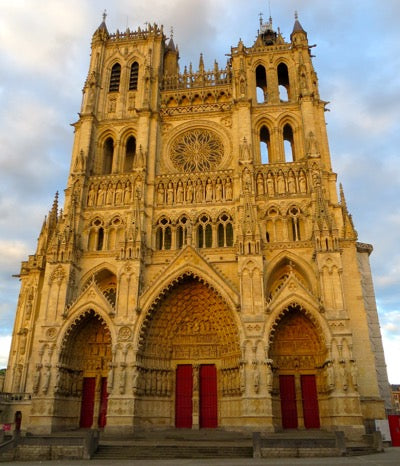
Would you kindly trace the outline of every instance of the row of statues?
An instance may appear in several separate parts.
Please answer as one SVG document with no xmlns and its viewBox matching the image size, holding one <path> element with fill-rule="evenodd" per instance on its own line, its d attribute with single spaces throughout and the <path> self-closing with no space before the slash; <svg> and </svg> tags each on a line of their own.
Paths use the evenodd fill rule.
<svg viewBox="0 0 400 466">
<path fill-rule="evenodd" d="M 92 183 L 89 188 L 87 199 L 87 207 L 104 206 L 109 206 L 128 205 L 134 200 L 137 189 L 136 189 L 134 184 L 129 180 L 122 180 L 124 181 L 112 182 L 106 182 Z M 139 180 L 137 185 L 141 184 Z"/>
<path fill-rule="evenodd" d="M 233 201 L 233 188 L 231 179 L 229 177 L 225 178 L 217 177 L 214 181 L 209 177 L 206 181 L 199 178 L 196 180 L 189 179 L 185 182 L 181 180 L 165 182 L 159 182 L 157 188 L 157 205 L 167 205 L 201 203 L 229 201 Z"/>
<path fill-rule="evenodd" d="M 278 195 L 295 194 L 299 193 L 302 194 L 307 194 L 307 181 L 306 176 L 303 170 L 295 172 L 292 169 L 287 172 L 280 170 L 276 173 L 269 171 L 267 173 L 259 172 L 256 176 L 256 191 L 258 196 L 267 195 L 271 197 Z"/>
</svg>

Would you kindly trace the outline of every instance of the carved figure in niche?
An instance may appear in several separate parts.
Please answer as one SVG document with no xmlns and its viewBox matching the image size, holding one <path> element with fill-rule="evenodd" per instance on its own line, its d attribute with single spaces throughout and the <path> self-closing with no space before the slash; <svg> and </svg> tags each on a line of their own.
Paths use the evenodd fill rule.
<svg viewBox="0 0 400 466">
<path fill-rule="evenodd" d="M 250 172 L 247 167 L 243 170 L 243 191 L 246 192 L 252 192 L 252 181 Z"/>
<path fill-rule="evenodd" d="M 85 169 L 86 161 L 85 157 L 84 152 L 85 151 L 81 150 L 75 160 L 74 168 L 74 172 L 83 172 Z"/>
<path fill-rule="evenodd" d="M 27 336 L 28 331 L 25 327 L 24 329 L 21 329 L 18 333 L 20 336 L 20 344 L 19 346 L 20 354 L 24 356 L 26 348 Z"/>
<path fill-rule="evenodd" d="M 88 195 L 88 199 L 87 204 L 89 207 L 95 205 L 95 189 L 93 184 L 91 184 L 90 187 Z"/>
<path fill-rule="evenodd" d="M 178 183 L 177 192 L 176 197 L 177 195 L 177 203 L 183 203 L 184 199 L 184 190 L 183 186 L 182 181 L 179 181 Z"/>
<path fill-rule="evenodd" d="M 260 375 L 259 370 L 257 364 L 254 368 L 253 373 L 253 384 L 254 392 L 257 393 L 259 392 L 260 384 Z"/>
<path fill-rule="evenodd" d="M 121 362 L 120 384 L 119 387 L 119 391 L 121 395 L 124 394 L 125 394 L 126 380 L 126 364 Z"/>
<path fill-rule="evenodd" d="M 157 193 L 157 201 L 158 205 L 162 205 L 164 202 L 164 187 L 163 183 L 160 182 L 158 186 Z"/>
<path fill-rule="evenodd" d="M 308 134 L 306 145 L 307 149 L 307 155 L 311 157 L 318 157 L 319 153 L 318 146 L 318 142 L 313 132 L 311 130 Z"/>
<path fill-rule="evenodd" d="M 242 145 L 240 147 L 240 159 L 245 162 L 251 161 L 251 148 L 247 141 L 246 136 L 245 138 L 244 136 Z"/>
<path fill-rule="evenodd" d="M 245 365 L 243 362 L 240 365 L 239 372 L 240 386 L 240 390 L 242 394 L 243 392 L 244 394 L 246 385 L 245 372 Z"/>
<path fill-rule="evenodd" d="M 193 201 L 193 185 L 191 180 L 190 179 L 187 181 L 186 194 L 186 200 L 188 203 L 192 203 Z"/>
<path fill-rule="evenodd" d="M 306 193 L 307 191 L 306 177 L 305 176 L 303 171 L 301 171 L 299 177 L 299 188 L 301 193 Z"/>
<path fill-rule="evenodd" d="M 42 364 L 36 364 L 36 371 L 34 375 L 33 382 L 33 391 L 36 395 L 38 393 L 39 389 L 41 373 Z"/>
<path fill-rule="evenodd" d="M 196 197 L 196 201 L 197 203 L 201 203 L 203 200 L 203 187 L 202 183 L 200 179 L 198 179 L 196 185 L 196 189 L 195 193 Z"/>
<path fill-rule="evenodd" d="M 264 193 L 264 181 L 263 176 L 260 172 L 257 176 L 257 191 L 258 195 L 263 195 Z"/>
<path fill-rule="evenodd" d="M 143 168 L 145 165 L 145 154 L 143 151 L 142 144 L 141 146 L 140 144 L 139 149 L 135 155 L 133 163 L 133 167 L 136 168 Z"/>
<path fill-rule="evenodd" d="M 112 205 L 113 201 L 114 194 L 113 191 L 113 187 L 111 183 L 108 186 L 107 190 L 106 199 L 106 204 L 108 205 Z"/>
<path fill-rule="evenodd" d="M 116 205 L 120 205 L 122 202 L 122 196 L 123 192 L 122 187 L 120 183 L 118 183 L 115 195 L 115 201 Z"/>
<path fill-rule="evenodd" d="M 358 369 L 355 361 L 351 361 L 350 374 L 350 378 L 354 389 L 357 389 L 358 385 Z"/>
<path fill-rule="evenodd" d="M 267 390 L 270 394 L 272 392 L 273 384 L 273 373 L 270 364 L 267 364 L 266 369 L 266 380 Z"/>
<path fill-rule="evenodd" d="M 296 183 L 294 175 L 292 171 L 289 172 L 288 181 L 288 190 L 290 194 L 296 193 Z"/>
<path fill-rule="evenodd" d="M 215 200 L 217 201 L 221 201 L 222 199 L 222 186 L 221 179 L 218 177 L 216 181 L 215 188 Z"/>
<path fill-rule="evenodd" d="M 25 307 L 25 317 L 27 320 L 30 319 L 32 311 L 33 301 L 33 288 L 30 288 L 28 291 L 27 295 L 27 299 Z"/>
<path fill-rule="evenodd" d="M 348 381 L 346 367 L 344 360 L 339 363 L 338 372 L 339 370 L 340 380 L 342 382 L 342 386 L 344 391 L 347 391 L 348 387 Z"/>
<path fill-rule="evenodd" d="M 284 177 L 282 172 L 279 172 L 277 180 L 277 188 L 278 194 L 284 194 L 286 190 L 285 187 L 285 182 Z"/>
<path fill-rule="evenodd" d="M 133 370 L 132 385 L 133 393 L 136 394 L 138 393 L 138 384 L 139 372 L 137 367 L 135 366 L 134 365 Z"/>
<path fill-rule="evenodd" d="M 46 365 L 46 372 L 44 378 L 44 383 L 42 389 L 43 394 L 47 394 L 49 388 L 51 373 L 51 365 Z"/>
<path fill-rule="evenodd" d="M 100 206 L 104 204 L 105 196 L 105 187 L 104 183 L 101 183 L 99 186 L 98 190 L 97 201 L 97 205 Z"/>
<path fill-rule="evenodd" d="M 271 172 L 269 172 L 267 176 L 267 188 L 269 196 L 273 196 L 275 193 L 274 180 L 273 176 Z"/>
<path fill-rule="evenodd" d="M 124 193 L 124 204 L 129 204 L 131 200 L 131 185 L 129 181 L 128 181 L 125 186 Z"/>
<path fill-rule="evenodd" d="M 327 389 L 329 390 L 333 390 L 335 387 L 335 375 L 333 365 L 331 361 L 329 361 L 326 367 L 326 381 Z"/>
<path fill-rule="evenodd" d="M 174 192 L 173 183 L 171 182 L 169 182 L 167 189 L 167 203 L 168 205 L 172 205 L 174 200 Z"/>
<path fill-rule="evenodd" d="M 233 198 L 233 194 L 232 183 L 230 178 L 228 178 L 226 182 L 225 189 L 225 196 L 227 201 L 231 201 Z"/>
<path fill-rule="evenodd" d="M 207 180 L 206 189 L 206 202 L 212 202 L 213 198 L 213 188 L 211 179 L 209 179 Z"/>
</svg>

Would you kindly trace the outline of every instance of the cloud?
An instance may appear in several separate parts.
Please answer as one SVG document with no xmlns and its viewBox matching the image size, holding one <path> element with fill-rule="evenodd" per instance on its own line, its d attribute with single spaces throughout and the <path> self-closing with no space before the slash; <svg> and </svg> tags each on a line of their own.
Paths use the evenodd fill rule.
<svg viewBox="0 0 400 466">
<path fill-rule="evenodd" d="M 8 367 L 7 366 L 8 360 L 8 356 L 11 344 L 11 335 L 7 335 L 5 336 L 0 336 L 0 369 Z"/>
</svg>

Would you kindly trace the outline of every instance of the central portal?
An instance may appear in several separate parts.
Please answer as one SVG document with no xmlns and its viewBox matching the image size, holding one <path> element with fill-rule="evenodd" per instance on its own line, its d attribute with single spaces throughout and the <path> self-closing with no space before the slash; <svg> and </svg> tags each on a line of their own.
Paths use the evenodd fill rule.
<svg viewBox="0 0 400 466">
<path fill-rule="evenodd" d="M 217 375 L 216 366 L 212 364 L 200 365 L 198 370 L 193 370 L 192 365 L 177 365 L 176 376 L 175 413 L 175 427 L 180 428 L 192 428 L 193 424 L 193 417 L 199 418 L 199 428 L 218 428 L 217 384 Z M 193 399 L 198 400 L 198 403 L 194 403 Z M 193 379 L 194 377 L 199 379 Z"/>
<path fill-rule="evenodd" d="M 226 425 L 235 414 L 232 407 L 232 402 L 239 406 L 240 390 L 240 349 L 238 333 L 231 310 L 220 296 L 208 285 L 189 275 L 181 278 L 170 290 L 148 318 L 143 329 L 143 345 L 137 357 L 139 377 L 143 379 L 138 381 L 139 387 L 136 394 L 136 425 L 153 426 L 174 426 L 178 428 L 214 428 Z"/>
</svg>

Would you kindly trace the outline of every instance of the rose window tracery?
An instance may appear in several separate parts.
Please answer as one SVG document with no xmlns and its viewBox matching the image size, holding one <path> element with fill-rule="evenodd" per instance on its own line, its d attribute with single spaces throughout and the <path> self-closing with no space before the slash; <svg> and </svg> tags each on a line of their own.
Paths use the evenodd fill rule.
<svg viewBox="0 0 400 466">
<path fill-rule="evenodd" d="M 217 168 L 222 159 L 224 151 L 224 147 L 222 142 L 218 136 L 213 132 L 205 129 L 194 129 L 196 130 L 187 131 L 176 138 L 171 147 L 170 156 L 175 167 L 180 171 L 186 172 L 201 171 L 209 171 Z"/>
</svg>

